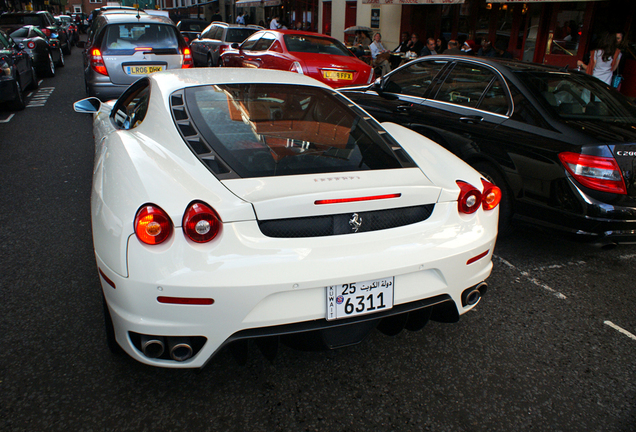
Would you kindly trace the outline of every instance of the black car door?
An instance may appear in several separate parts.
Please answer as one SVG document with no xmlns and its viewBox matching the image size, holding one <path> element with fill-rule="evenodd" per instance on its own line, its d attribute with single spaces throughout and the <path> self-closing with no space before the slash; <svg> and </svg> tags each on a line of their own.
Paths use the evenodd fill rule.
<svg viewBox="0 0 636 432">
<path fill-rule="evenodd" d="M 429 88 L 425 99 L 418 110 L 421 114 L 417 120 L 419 124 L 411 124 L 411 128 L 429 137 L 448 149 L 464 160 L 469 161 L 477 154 L 493 161 L 505 156 L 505 150 L 501 144 L 507 140 L 502 134 L 499 126 L 505 121 L 512 110 L 512 102 L 505 79 L 491 66 L 473 61 L 457 61 L 446 73 L 443 80 L 435 87 Z"/>
<path fill-rule="evenodd" d="M 342 89 L 341 92 L 361 106 L 380 122 L 394 122 L 408 127 L 421 115 L 420 111 L 424 96 L 427 91 L 443 73 L 442 72 L 449 63 L 447 60 L 433 60 L 431 61 L 414 61 L 394 71 L 383 79 L 380 85 L 375 85 L 363 91 Z"/>
</svg>

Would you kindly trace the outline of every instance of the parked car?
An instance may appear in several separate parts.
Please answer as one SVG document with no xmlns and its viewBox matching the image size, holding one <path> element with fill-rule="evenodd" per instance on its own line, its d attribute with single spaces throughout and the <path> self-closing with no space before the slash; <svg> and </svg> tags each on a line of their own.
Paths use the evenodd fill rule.
<svg viewBox="0 0 636 432">
<path fill-rule="evenodd" d="M 165 17 L 135 11 L 135 13 L 102 13 L 95 20 L 91 26 L 86 44 L 81 42 L 77 45 L 84 48 L 84 74 L 87 94 L 104 100 L 117 98 L 128 86 L 140 78 L 156 71 L 179 68 L 188 68 L 193 66 L 190 51 L 173 22 Z"/>
<path fill-rule="evenodd" d="M 4 105 L 13 110 L 21 110 L 25 108 L 26 104 L 23 93 L 24 89 L 38 89 L 38 79 L 29 54 L 6 34 L 0 30 L 0 104 Z"/>
<path fill-rule="evenodd" d="M 79 30 L 76 24 L 73 19 L 70 15 L 58 15 L 54 18 L 58 24 L 66 30 L 71 44 L 73 47 L 79 40 Z"/>
<path fill-rule="evenodd" d="M 501 188 L 500 231 L 506 231 L 513 217 L 546 227 L 555 228 L 603 243 L 636 241 L 636 172 L 633 167 L 636 162 L 636 109 L 627 99 L 597 79 L 579 72 L 522 62 L 438 55 L 412 61 L 366 87 L 346 89 L 342 92 L 380 121 L 394 121 L 430 138 L 460 157 Z"/>
<path fill-rule="evenodd" d="M 263 27 L 254 25 L 247 25 L 229 24 L 222 22 L 213 22 L 203 30 L 200 36 L 191 40 L 190 45 L 195 66 L 201 66 L 214 67 L 219 66 L 220 57 L 222 53 L 229 49 L 232 43 L 240 43 L 255 32 L 263 29 Z"/>
<path fill-rule="evenodd" d="M 189 45 L 191 41 L 197 38 L 201 33 L 208 25 L 208 22 L 204 20 L 194 19 L 184 19 L 177 22 L 177 27 L 187 44 Z"/>
<path fill-rule="evenodd" d="M 0 15 L 0 28 L 9 33 L 26 25 L 33 25 L 38 27 L 50 38 L 59 40 L 60 46 L 65 55 L 70 55 L 72 49 L 69 37 L 67 32 L 62 26 L 58 25 L 51 13 L 46 11 L 19 11 L 15 12 L 7 12 Z"/>
<path fill-rule="evenodd" d="M 34 65 L 40 74 L 51 77 L 55 76 L 56 70 L 56 66 L 60 67 L 64 67 L 65 63 L 63 52 L 57 39 L 50 39 L 37 26 L 25 26 L 11 33 L 11 37 L 17 42 L 22 44 L 26 52 L 31 56 Z"/>
<path fill-rule="evenodd" d="M 296 72 L 307 75 L 334 87 L 368 84 L 372 82 L 374 74 L 371 66 L 360 60 L 339 41 L 329 36 L 314 33 L 291 30 L 262 30 L 252 35 L 241 44 L 232 44 L 233 49 L 225 51 L 222 55 L 223 66 L 274 69 Z"/>
<path fill-rule="evenodd" d="M 280 71 L 204 68 L 158 72 L 136 82 L 115 102 L 101 103 L 93 97 L 75 103 L 75 111 L 101 114 L 94 117 L 95 162 L 91 203 L 94 247 L 104 299 L 107 337 L 112 350 L 123 350 L 139 362 L 162 367 L 201 368 L 225 345 L 242 346 L 247 339 L 257 338 L 270 354 L 280 339 L 302 341 L 312 348 L 331 348 L 358 343 L 375 327 L 388 334 L 422 328 L 429 319 L 452 323 L 476 305 L 486 287 L 497 230 L 499 190 L 461 160 L 428 139 L 393 123 L 380 124 L 327 85 L 299 74 Z"/>
</svg>

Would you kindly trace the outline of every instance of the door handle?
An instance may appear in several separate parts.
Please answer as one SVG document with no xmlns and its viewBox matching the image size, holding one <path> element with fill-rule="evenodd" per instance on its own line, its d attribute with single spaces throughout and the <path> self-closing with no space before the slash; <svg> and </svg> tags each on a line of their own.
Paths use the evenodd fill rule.
<svg viewBox="0 0 636 432">
<path fill-rule="evenodd" d="M 399 105 L 396 107 L 396 111 L 400 113 L 406 113 L 410 112 L 412 105 Z"/>
<path fill-rule="evenodd" d="M 479 123 L 483 121 L 483 117 L 479 116 L 470 116 L 466 117 L 460 117 L 459 121 L 465 123 L 471 124 L 475 124 Z"/>
</svg>

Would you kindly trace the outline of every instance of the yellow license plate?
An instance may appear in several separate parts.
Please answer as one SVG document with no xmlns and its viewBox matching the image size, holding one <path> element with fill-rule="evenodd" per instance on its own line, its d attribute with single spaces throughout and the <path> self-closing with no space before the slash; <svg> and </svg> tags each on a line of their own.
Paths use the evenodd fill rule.
<svg viewBox="0 0 636 432">
<path fill-rule="evenodd" d="M 353 73 L 349 72 L 335 71 L 322 71 L 323 76 L 325 79 L 334 80 L 347 80 L 351 81 L 353 78 Z"/>
<path fill-rule="evenodd" d="M 155 72 L 161 71 L 163 70 L 163 66 L 126 66 L 125 69 L 127 74 L 132 75 L 146 75 Z"/>
</svg>

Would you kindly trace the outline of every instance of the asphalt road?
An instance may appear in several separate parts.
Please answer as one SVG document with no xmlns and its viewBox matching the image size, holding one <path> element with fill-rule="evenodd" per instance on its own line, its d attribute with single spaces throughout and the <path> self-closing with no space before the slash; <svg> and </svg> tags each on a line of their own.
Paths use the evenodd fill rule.
<svg viewBox="0 0 636 432">
<path fill-rule="evenodd" d="M 43 80 L 40 90 L 27 98 L 33 105 L 18 113 L 0 112 L 0 431 L 422 431 L 636 431 L 636 246 L 625 245 L 606 251 L 523 226 L 497 244 L 489 290 L 479 306 L 455 324 L 431 323 L 420 332 L 404 332 L 391 339 L 375 331 L 360 345 L 329 352 L 302 352 L 282 347 L 277 358 L 270 363 L 253 346 L 247 364 L 241 366 L 225 351 L 201 371 L 157 369 L 109 353 L 104 335 L 100 288 L 92 249 L 89 203 L 93 150 L 90 116 L 74 113 L 71 104 L 84 96 L 80 51 L 76 48 L 56 77 Z"/>
</svg>

